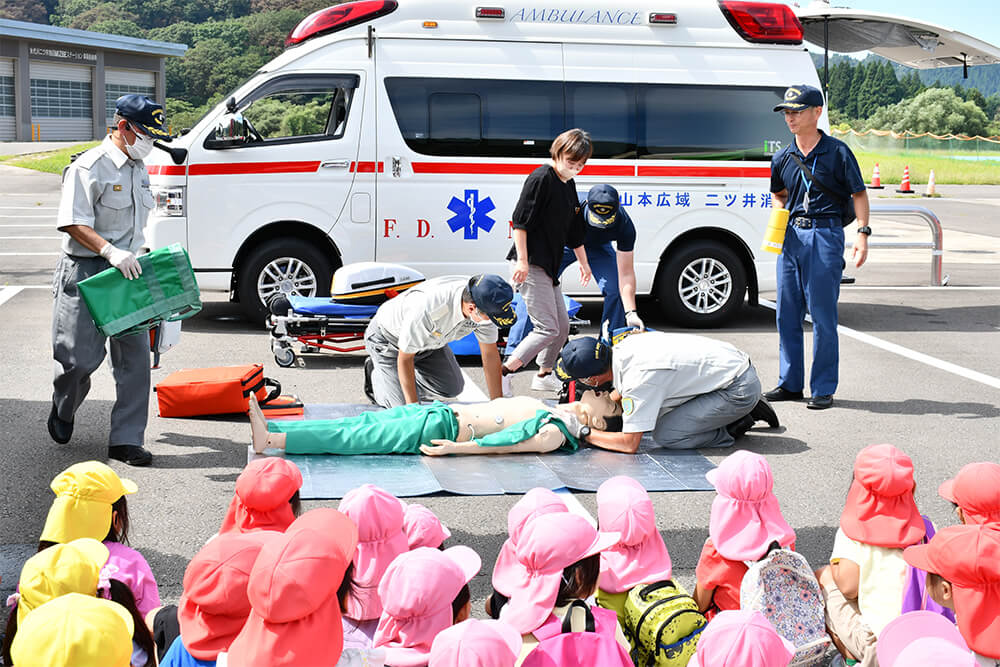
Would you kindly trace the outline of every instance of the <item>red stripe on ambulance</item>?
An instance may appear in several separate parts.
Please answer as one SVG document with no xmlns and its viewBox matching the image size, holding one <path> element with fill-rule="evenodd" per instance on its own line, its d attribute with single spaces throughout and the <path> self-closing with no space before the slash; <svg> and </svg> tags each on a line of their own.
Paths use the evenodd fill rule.
<svg viewBox="0 0 1000 667">
<path fill-rule="evenodd" d="M 731 167 L 667 166 L 645 166 L 641 165 L 636 168 L 640 177 L 648 176 L 671 177 L 708 177 L 741 178 L 770 177 L 770 167 Z"/>
<path fill-rule="evenodd" d="M 259 162 L 212 164 L 201 164 L 191 165 L 189 169 L 189 176 L 216 175 L 236 175 L 259 174 L 290 173 L 305 173 L 318 171 L 320 163 L 319 161 L 289 161 L 287 162 Z"/>
</svg>

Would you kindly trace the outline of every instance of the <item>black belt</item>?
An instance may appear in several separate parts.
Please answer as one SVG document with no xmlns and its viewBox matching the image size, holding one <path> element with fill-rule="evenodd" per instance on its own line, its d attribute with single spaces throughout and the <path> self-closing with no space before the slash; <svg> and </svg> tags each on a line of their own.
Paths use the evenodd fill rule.
<svg viewBox="0 0 1000 667">
<path fill-rule="evenodd" d="M 789 224 L 800 229 L 823 228 L 833 228 L 841 225 L 840 220 L 835 218 L 818 218 L 794 217 Z"/>
</svg>

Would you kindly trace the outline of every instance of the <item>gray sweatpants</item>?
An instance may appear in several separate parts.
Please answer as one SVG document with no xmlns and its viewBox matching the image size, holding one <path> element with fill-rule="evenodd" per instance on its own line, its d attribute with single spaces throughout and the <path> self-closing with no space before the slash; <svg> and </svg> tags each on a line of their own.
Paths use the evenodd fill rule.
<svg viewBox="0 0 1000 667">
<path fill-rule="evenodd" d="M 406 401 L 399 380 L 397 367 L 398 349 L 374 320 L 367 327 L 364 338 L 366 350 L 373 363 L 372 387 L 376 403 L 385 408 L 390 408 L 404 405 Z M 453 352 L 447 347 L 416 353 L 414 361 L 418 400 L 423 401 L 435 398 L 454 398 L 464 389 L 464 377 Z"/>
<path fill-rule="evenodd" d="M 693 398 L 659 417 L 652 433 L 654 441 L 665 448 L 684 449 L 727 447 L 733 444 L 734 440 L 725 427 L 750 413 L 761 398 L 761 383 L 752 365 L 728 386 Z"/>
<path fill-rule="evenodd" d="M 52 337 L 54 363 L 53 400 L 59 418 L 70 422 L 91 388 L 90 376 L 102 363 L 106 356 L 108 339 L 97 328 L 77 288 L 77 283 L 108 268 L 110 264 L 102 257 L 80 258 L 63 255 L 57 265 L 53 281 L 54 306 L 53 310 Z M 109 445 L 144 445 L 144 432 L 147 424 L 150 388 L 150 346 L 148 334 L 139 334 L 110 339 L 111 366 L 116 386 L 116 400 L 112 409 Z"/>
<path fill-rule="evenodd" d="M 521 360 L 525 365 L 535 359 L 539 368 L 552 369 L 562 348 L 568 339 L 570 325 L 568 315 L 560 286 L 552 284 L 552 279 L 540 266 L 530 265 L 526 280 L 518 288 L 533 327 L 509 357 Z"/>
</svg>

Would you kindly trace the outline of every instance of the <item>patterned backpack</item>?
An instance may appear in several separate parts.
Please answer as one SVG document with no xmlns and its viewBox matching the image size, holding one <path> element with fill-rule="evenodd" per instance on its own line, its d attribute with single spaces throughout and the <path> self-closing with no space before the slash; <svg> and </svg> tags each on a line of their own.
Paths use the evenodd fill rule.
<svg viewBox="0 0 1000 667">
<path fill-rule="evenodd" d="M 642 667 L 685 667 L 695 652 L 700 635 L 708 622 L 706 618 L 699 610 L 697 604 L 682 586 L 670 580 L 637 586 L 629 591 L 625 604 L 625 632 L 633 647 L 636 664 Z"/>
<path fill-rule="evenodd" d="M 807 667 L 824 664 L 826 653 L 831 647 L 831 640 L 825 629 L 824 602 L 818 581 L 805 558 L 794 551 L 775 548 L 762 559 L 750 566 L 742 581 L 740 595 L 741 609 L 759 611 L 770 621 L 780 635 L 796 646 L 796 653 L 789 667 Z"/>
<path fill-rule="evenodd" d="M 574 600 L 560 625 L 547 623 L 533 633 L 540 643 L 525 657 L 522 667 L 558 667 L 592 665 L 603 667 L 634 667 L 628 652 L 615 640 L 616 616 L 614 612 L 599 608 L 592 610 L 581 600 Z M 572 622 L 576 609 L 582 609 L 585 617 L 585 628 L 581 631 L 573 629 Z M 600 615 L 600 619 L 595 621 L 595 614 Z"/>
</svg>

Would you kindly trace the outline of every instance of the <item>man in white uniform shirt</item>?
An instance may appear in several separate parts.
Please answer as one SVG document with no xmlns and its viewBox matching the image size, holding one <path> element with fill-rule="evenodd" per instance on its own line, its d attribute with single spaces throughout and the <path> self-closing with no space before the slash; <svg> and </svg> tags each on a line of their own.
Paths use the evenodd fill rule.
<svg viewBox="0 0 1000 667">
<path fill-rule="evenodd" d="M 510 326 L 516 319 L 512 305 L 513 289 L 498 275 L 482 274 L 473 277 L 447 276 L 428 280 L 411 288 L 380 306 L 365 333 L 365 343 L 369 358 L 365 361 L 366 389 L 372 401 L 386 409 L 430 398 L 452 398 L 460 394 L 465 384 L 462 372 L 448 344 L 474 332 L 479 344 L 490 399 L 501 398 L 501 361 L 498 348 L 498 326 Z"/>
<path fill-rule="evenodd" d="M 622 405 L 622 433 L 594 432 L 587 440 L 595 446 L 625 453 L 636 453 L 643 434 L 649 432 L 656 443 L 666 448 L 685 449 L 729 446 L 758 420 L 766 421 L 772 428 L 779 425 L 777 416 L 762 396 L 759 379 L 747 355 L 728 343 L 696 335 L 655 332 L 637 332 L 629 335 L 612 347 L 592 336 L 573 339 L 562 349 L 555 371 L 564 380 L 574 379 L 595 388 L 610 383 L 614 386 L 608 398 Z"/>
</svg>

